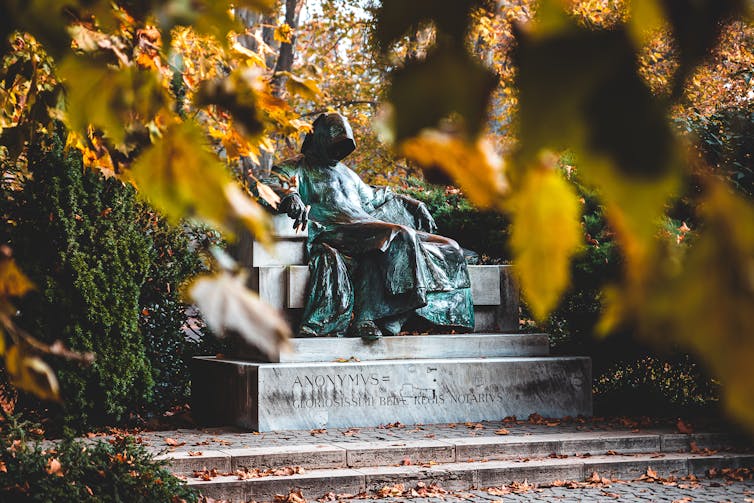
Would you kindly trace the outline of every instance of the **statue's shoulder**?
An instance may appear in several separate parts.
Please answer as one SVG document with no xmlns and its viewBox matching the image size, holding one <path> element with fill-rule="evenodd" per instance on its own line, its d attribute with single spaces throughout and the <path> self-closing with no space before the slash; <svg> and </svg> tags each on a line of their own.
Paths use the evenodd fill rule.
<svg viewBox="0 0 754 503">
<path fill-rule="evenodd" d="M 304 155 L 301 154 L 279 161 L 272 166 L 272 172 L 286 173 L 298 170 L 302 167 L 304 159 Z"/>
</svg>

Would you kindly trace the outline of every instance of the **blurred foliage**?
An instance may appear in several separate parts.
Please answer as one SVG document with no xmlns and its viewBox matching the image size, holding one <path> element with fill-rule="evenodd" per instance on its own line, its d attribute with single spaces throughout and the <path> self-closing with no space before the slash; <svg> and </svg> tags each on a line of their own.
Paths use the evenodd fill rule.
<svg viewBox="0 0 754 503">
<path fill-rule="evenodd" d="M 40 426 L 20 420 L 18 416 L 12 416 L 5 421 L 0 436 L 0 486 L 2 490 L 0 497 L 3 501 L 25 502 L 44 501 L 67 502 L 178 502 L 198 502 L 198 494 L 170 472 L 165 461 L 156 461 L 151 453 L 133 437 L 117 437 L 110 441 L 87 442 L 67 438 L 58 442 L 54 446 L 40 441 Z"/>
<path fill-rule="evenodd" d="M 491 99 L 496 111 L 500 102 L 475 83 L 474 71 L 447 86 L 443 60 L 456 57 L 459 47 L 483 59 L 489 51 L 513 89 L 505 114 L 515 110 L 515 144 L 508 154 L 507 182 L 496 186 L 510 189 L 510 197 L 478 182 L 494 175 L 481 163 L 451 168 L 435 161 L 440 158 L 460 159 L 455 141 L 433 144 L 433 156 L 415 153 L 410 156 L 430 170 L 443 169 L 455 178 L 466 168 L 473 187 L 462 187 L 473 202 L 484 205 L 491 199 L 512 215 L 512 245 L 524 296 L 537 319 L 545 320 L 571 286 L 568 264 L 580 253 L 596 254 L 581 227 L 590 223 L 581 217 L 583 206 L 569 184 L 562 182 L 554 159 L 565 148 L 574 153 L 580 183 L 597 194 L 612 240 L 620 250 L 620 272 L 598 287 L 600 319 L 596 329 L 601 333 L 635 333 L 666 346 L 676 345 L 699 356 L 723 382 L 724 401 L 731 413 L 750 425 L 754 424 L 754 394 L 747 363 L 754 355 L 754 342 L 746 336 L 754 327 L 748 308 L 754 289 L 748 279 L 754 256 L 751 225 L 754 205 L 733 193 L 727 177 L 716 176 L 674 130 L 671 118 L 690 117 L 692 110 L 708 119 L 731 103 L 738 107 L 754 101 L 750 72 L 754 62 L 750 5 L 742 1 L 594 1 L 542 0 L 538 3 L 504 2 L 486 6 L 471 0 L 456 3 L 451 24 L 443 8 L 398 25 L 397 32 L 410 40 L 417 23 L 433 26 L 435 34 L 419 64 L 423 75 L 436 75 L 442 82 L 433 98 L 450 103 L 452 110 L 426 111 L 421 99 L 407 100 L 415 83 L 404 78 L 404 69 L 392 71 L 388 99 L 396 107 L 390 119 L 398 143 L 421 127 L 432 127 L 463 141 L 471 150 L 478 140 L 477 106 Z M 684 195 L 690 219 L 671 224 L 686 233 L 692 227 L 688 240 L 668 239 L 665 230 L 668 213 Z M 382 52 L 388 52 L 401 35 L 378 27 L 391 21 L 390 12 L 401 2 L 385 0 L 376 22 Z M 497 27 L 505 42 L 501 57 L 496 57 Z M 511 17 L 528 21 L 511 28 L 505 24 Z M 468 20 L 481 10 L 475 29 Z M 716 86 L 736 92 L 715 94 Z"/>
<path fill-rule="evenodd" d="M 27 184 L 46 179 L 41 175 L 31 176 L 31 150 L 62 119 L 70 129 L 66 156 L 74 159 L 77 150 L 85 167 L 126 182 L 137 186 L 136 193 L 164 212 L 174 224 L 185 217 L 217 226 L 231 237 L 245 226 L 261 240 L 269 239 L 266 214 L 246 190 L 238 187 L 233 177 L 249 182 L 237 165 L 239 158 L 272 151 L 272 135 L 295 136 L 309 129 L 287 102 L 272 92 L 273 69 L 268 69 L 264 57 L 270 49 L 261 39 L 253 48 L 242 46 L 236 37 L 247 34 L 238 12 L 252 9 L 255 13 L 272 8 L 272 2 L 260 0 L 236 3 L 234 12 L 226 2 L 202 2 L 175 9 L 160 3 L 75 2 L 71 4 L 6 2 L 0 29 L 0 83 L 0 135 L 4 190 L 20 191 Z M 2 310 L 3 342 L 13 343 L 5 354 L 6 366 L 15 384 L 52 400 L 58 399 L 58 380 L 38 354 L 50 353 L 67 358 L 73 367 L 92 358 L 41 341 L 52 341 L 50 334 L 29 333 L 14 323 L 15 301 L 32 287 L 14 265 L 11 242 L 4 241 Z M 149 366 L 140 365 L 144 379 L 131 376 L 128 371 L 102 396 L 80 396 L 76 403 L 97 404 L 101 412 L 117 417 L 124 412 L 124 404 L 111 405 L 132 392 L 132 406 L 150 396 Z M 289 89 L 307 99 L 318 93 L 317 81 L 288 72 Z M 122 281 L 138 288 L 150 263 L 145 257 L 135 257 Z M 277 317 L 252 292 L 237 289 L 232 292 L 255 305 L 255 313 L 263 320 Z M 93 348 L 111 353 L 101 362 L 118 355 L 144 361 L 143 343 L 141 349 L 113 351 L 104 347 Z M 253 344 L 266 336 L 249 325 L 239 332 Z M 91 305 L 99 314 L 90 313 L 92 320 L 109 317 L 106 305 Z M 226 320 L 212 312 L 215 332 L 222 336 Z M 83 393 L 86 372 L 100 372 L 100 360 L 81 376 Z M 90 216 L 92 224 L 98 217 L 105 221 L 112 213 L 102 207 L 103 214 Z M 147 252 L 138 243 L 152 243 L 135 237 L 132 250 Z M 125 339 L 136 333 L 130 326 L 122 327 Z M 135 323 L 138 313 L 135 304 L 128 318 Z M 130 389 L 137 380 L 143 387 L 138 392 Z M 65 300 L 76 303 L 79 297 Z M 287 328 L 275 336 L 287 334 Z"/>
</svg>

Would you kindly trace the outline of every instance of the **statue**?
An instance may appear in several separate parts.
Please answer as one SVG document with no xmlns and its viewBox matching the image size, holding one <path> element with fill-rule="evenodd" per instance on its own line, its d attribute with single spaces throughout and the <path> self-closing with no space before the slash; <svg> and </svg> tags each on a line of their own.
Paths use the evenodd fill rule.
<svg viewBox="0 0 754 503">
<path fill-rule="evenodd" d="M 356 173 L 340 162 L 356 148 L 352 130 L 346 118 L 336 112 L 318 116 L 303 142 L 300 156 L 272 167 L 278 180 L 270 183 L 282 196 L 277 210 L 292 218 L 295 226 L 309 227 L 307 246 L 311 275 L 299 335 L 303 337 L 322 336 L 356 336 L 371 339 L 384 335 L 398 335 L 405 323 L 414 316 L 434 326 L 466 333 L 474 328 L 474 315 L 469 276 L 463 251 L 455 241 L 431 233 L 437 229 L 433 218 L 423 203 L 409 197 L 393 193 L 389 188 L 373 188 L 362 181 Z"/>
</svg>

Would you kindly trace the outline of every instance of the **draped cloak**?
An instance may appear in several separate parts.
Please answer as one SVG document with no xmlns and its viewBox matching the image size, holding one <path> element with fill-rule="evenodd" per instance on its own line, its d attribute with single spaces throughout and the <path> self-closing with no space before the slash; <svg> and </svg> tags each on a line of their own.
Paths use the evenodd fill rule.
<svg viewBox="0 0 754 503">
<path fill-rule="evenodd" d="M 296 181 L 286 188 L 297 190 L 303 202 L 310 207 L 307 247 L 310 272 L 306 304 L 302 318 L 302 333 L 324 336 L 345 336 L 350 327 L 366 321 L 378 322 L 414 313 L 435 325 L 466 331 L 473 329 L 474 316 L 468 272 L 462 249 L 451 239 L 423 231 L 414 207 L 405 199 L 386 188 L 375 189 L 363 182 L 357 174 L 339 161 L 354 149 L 346 147 L 336 154 L 324 151 L 342 131 L 332 127 L 318 133 L 315 121 L 315 131 L 304 143 L 304 155 L 273 167 L 273 171 L 281 180 Z"/>
</svg>

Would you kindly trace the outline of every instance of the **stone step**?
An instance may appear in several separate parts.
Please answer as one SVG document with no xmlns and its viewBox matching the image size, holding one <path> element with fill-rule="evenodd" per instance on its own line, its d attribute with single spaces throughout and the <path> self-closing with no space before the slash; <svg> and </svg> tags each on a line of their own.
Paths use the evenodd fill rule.
<svg viewBox="0 0 754 503">
<path fill-rule="evenodd" d="M 271 501 L 276 494 L 287 494 L 292 490 L 301 490 L 305 498 L 313 500 L 331 492 L 337 494 L 356 494 L 366 491 L 376 491 L 384 487 L 399 484 L 411 487 L 420 482 L 437 484 L 447 490 L 464 490 L 497 486 L 525 480 L 531 483 L 549 483 L 559 480 L 583 481 L 595 471 L 602 477 L 626 480 L 639 478 L 650 469 L 659 477 L 680 477 L 692 474 L 700 475 L 710 468 L 733 468 L 754 466 L 754 455 L 729 453 L 707 455 L 683 453 L 668 454 L 604 455 L 584 457 L 550 458 L 527 458 L 515 460 L 478 461 L 398 466 L 383 466 L 356 468 L 316 469 L 288 476 L 270 476 L 241 480 L 235 475 L 221 475 L 205 481 L 194 477 L 188 477 L 188 484 L 208 497 L 233 501 Z"/>
<path fill-rule="evenodd" d="M 549 352 L 549 340 L 547 334 L 493 334 L 476 333 L 472 334 L 445 334 L 398 336 L 387 336 L 370 342 L 360 338 L 294 338 L 289 341 L 289 348 L 278 355 L 278 362 L 336 362 L 343 359 L 350 359 L 363 361 L 380 360 L 459 358 L 482 358 L 523 356 L 547 356 Z M 256 360 L 259 354 L 251 348 L 238 347 L 233 354 L 234 358 Z"/>
<path fill-rule="evenodd" d="M 306 469 L 347 468 L 398 465 L 408 460 L 413 464 L 468 462 L 476 460 L 508 460 L 526 458 L 546 457 L 550 455 L 603 455 L 610 451 L 623 455 L 637 453 L 674 453 L 690 451 L 691 441 L 699 450 L 729 448 L 741 444 L 741 439 L 731 435 L 718 433 L 704 433 L 687 435 L 649 432 L 615 432 L 603 431 L 503 436 L 483 436 L 437 439 L 420 439 L 400 441 L 337 442 L 291 445 L 281 445 L 247 448 L 231 448 L 193 452 L 181 451 L 157 456 L 169 461 L 171 470 L 176 473 L 190 473 L 195 470 L 214 469 L 221 473 L 232 472 L 242 467 L 268 469 L 297 466 Z"/>
<path fill-rule="evenodd" d="M 194 357 L 192 363 L 192 406 L 193 415 L 200 423 L 233 425 L 258 431 L 303 430 L 322 428 L 377 426 L 398 421 L 404 424 L 439 423 L 492 420 L 508 416 L 527 417 L 534 412 L 546 417 L 588 416 L 592 413 L 591 368 L 589 357 L 516 357 L 417 359 L 347 362 L 260 363 L 211 357 Z"/>
</svg>

